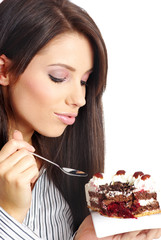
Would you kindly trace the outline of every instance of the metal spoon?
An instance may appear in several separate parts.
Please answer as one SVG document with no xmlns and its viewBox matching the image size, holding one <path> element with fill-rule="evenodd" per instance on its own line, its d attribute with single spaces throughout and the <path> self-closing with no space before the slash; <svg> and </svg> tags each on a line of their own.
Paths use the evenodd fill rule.
<svg viewBox="0 0 161 240">
<path fill-rule="evenodd" d="M 88 174 L 82 171 L 74 169 L 69 168 L 61 167 L 57 164 L 37 154 L 33 153 L 31 154 L 37 157 L 46 161 L 47 162 L 52 164 L 56 166 L 66 174 L 71 176 L 84 177 L 88 176 Z"/>
</svg>

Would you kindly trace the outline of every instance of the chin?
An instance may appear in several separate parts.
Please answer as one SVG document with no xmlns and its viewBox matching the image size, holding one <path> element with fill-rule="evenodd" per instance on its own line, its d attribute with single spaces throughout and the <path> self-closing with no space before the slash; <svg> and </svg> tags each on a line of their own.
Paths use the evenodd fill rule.
<svg viewBox="0 0 161 240">
<path fill-rule="evenodd" d="M 60 137 L 64 132 L 66 128 L 66 127 L 60 129 L 59 128 L 52 130 L 53 129 L 47 130 L 45 132 L 45 128 L 43 131 L 37 131 L 38 133 L 46 137 Z"/>
</svg>

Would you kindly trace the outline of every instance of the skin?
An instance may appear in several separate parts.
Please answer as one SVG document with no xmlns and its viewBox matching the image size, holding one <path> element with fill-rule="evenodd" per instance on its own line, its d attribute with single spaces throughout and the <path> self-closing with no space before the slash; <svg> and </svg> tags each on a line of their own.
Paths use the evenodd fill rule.
<svg viewBox="0 0 161 240">
<path fill-rule="evenodd" d="M 86 90 L 85 84 L 93 68 L 93 52 L 90 44 L 84 36 L 75 32 L 60 35 L 48 43 L 32 60 L 24 72 L 14 84 L 12 84 L 10 76 L 7 72 L 7 69 L 11 63 L 9 59 L 4 55 L 0 56 L 0 83 L 3 87 L 3 93 L 6 98 L 7 89 L 9 89 L 13 115 L 9 115 L 9 140 L 0 151 L 0 206 L 13 217 L 18 221 L 22 223 L 30 206 L 32 190 L 34 184 L 38 177 L 41 166 L 41 162 L 35 159 L 31 153 L 35 151 L 33 150 L 31 138 L 35 130 L 44 136 L 55 137 L 60 136 L 64 131 L 68 124 L 60 119 L 60 114 L 65 116 L 65 118 L 71 114 L 76 117 L 78 115 L 80 107 L 84 106 L 86 102 L 85 98 Z M 116 240 L 133 239 L 138 240 L 145 239 L 149 240 L 161 235 L 160 230 L 156 231 L 151 230 L 145 231 L 129 233 L 103 238 L 105 240 Z M 89 215 L 83 222 L 78 230 L 75 240 L 97 240 L 91 217 Z M 61 82 L 56 83 L 50 76 L 61 79 Z"/>
<path fill-rule="evenodd" d="M 97 239 L 95 232 L 91 216 L 88 216 L 83 222 L 79 228 L 77 234 L 75 238 L 75 240 L 113 240 L 150 240 L 157 239 L 161 237 L 161 229 L 154 229 L 137 231 L 129 232 L 112 236 L 110 236 L 102 238 Z"/>
<path fill-rule="evenodd" d="M 35 159 L 31 154 L 33 150 L 29 144 L 32 144 L 31 138 L 35 130 L 41 134 L 50 137 L 56 137 L 61 135 L 68 125 L 61 121 L 57 114 L 62 114 L 66 116 L 70 114 L 77 115 L 80 107 L 84 106 L 86 102 L 85 99 L 86 89 L 85 84 L 93 67 L 93 52 L 90 44 L 86 38 L 76 32 L 59 36 L 47 44 L 32 60 L 24 72 L 14 84 L 12 84 L 10 76 L 7 72 L 7 69 L 11 63 L 4 55 L 1 56 L 0 83 L 3 87 L 3 93 L 5 98 L 9 88 L 10 99 L 13 115 L 9 115 L 9 138 L 11 139 L 2 149 L 0 153 L 0 205 L 12 216 L 19 221 L 22 222 L 26 215 L 31 203 L 31 196 L 32 186 L 38 176 L 41 165 L 40 161 Z M 62 79 L 61 82 L 55 82 L 51 77 Z M 15 132 L 15 129 L 20 130 Z"/>
<path fill-rule="evenodd" d="M 16 84 L 10 87 L 10 97 L 13 109 L 14 109 L 14 115 L 16 124 L 15 128 L 21 130 L 24 136 L 26 136 L 30 139 L 34 131 L 35 130 L 42 134 L 42 135 L 54 137 L 60 136 L 68 125 L 62 123 L 54 113 L 72 113 L 77 115 L 80 107 L 85 106 L 85 94 L 86 90 L 85 85 L 81 85 L 81 80 L 86 82 L 93 66 L 93 54 L 92 49 L 88 41 L 82 36 L 76 34 L 67 34 L 63 36 L 60 36 L 53 40 L 36 55 L 30 63 L 25 71 L 20 77 Z M 50 79 L 49 74 L 56 78 L 65 79 L 62 83 L 56 83 Z M 77 44 L 74 44 L 76 40 Z M 73 52 L 78 54 L 72 54 Z"/>
</svg>

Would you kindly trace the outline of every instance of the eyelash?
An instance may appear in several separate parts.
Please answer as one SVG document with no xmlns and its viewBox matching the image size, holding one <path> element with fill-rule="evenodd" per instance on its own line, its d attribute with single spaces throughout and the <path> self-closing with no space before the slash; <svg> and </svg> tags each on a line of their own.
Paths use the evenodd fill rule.
<svg viewBox="0 0 161 240">
<path fill-rule="evenodd" d="M 61 78 L 63 79 L 59 78 L 56 78 L 49 74 L 50 79 L 56 83 L 60 83 L 64 81 L 65 81 L 66 78 Z"/>
<path fill-rule="evenodd" d="M 56 78 L 49 74 L 50 79 L 56 83 L 60 83 L 65 81 L 67 79 L 65 78 L 61 78 L 63 79 L 59 78 Z M 81 81 L 81 86 L 87 86 L 87 82 L 82 80 Z"/>
<path fill-rule="evenodd" d="M 81 86 L 88 86 L 86 81 L 81 80 Z"/>
</svg>

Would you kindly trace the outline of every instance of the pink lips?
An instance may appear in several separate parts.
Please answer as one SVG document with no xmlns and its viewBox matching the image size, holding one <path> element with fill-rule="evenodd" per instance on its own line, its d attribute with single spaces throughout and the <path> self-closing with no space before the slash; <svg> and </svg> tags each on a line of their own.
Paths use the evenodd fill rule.
<svg viewBox="0 0 161 240">
<path fill-rule="evenodd" d="M 67 114 L 69 113 L 65 114 L 67 113 L 63 114 L 55 113 L 55 114 L 59 119 L 61 122 L 67 125 L 71 125 L 74 124 L 76 116 L 78 115 L 76 114 Z"/>
</svg>

